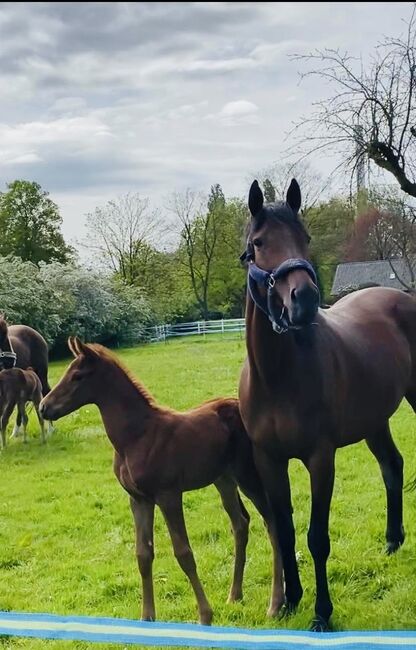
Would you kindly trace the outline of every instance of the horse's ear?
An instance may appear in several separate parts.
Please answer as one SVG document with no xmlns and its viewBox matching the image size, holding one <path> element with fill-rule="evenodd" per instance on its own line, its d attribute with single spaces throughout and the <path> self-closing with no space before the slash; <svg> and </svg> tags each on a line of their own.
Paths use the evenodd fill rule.
<svg viewBox="0 0 416 650">
<path fill-rule="evenodd" d="M 293 178 L 288 189 L 286 197 L 286 201 L 296 215 L 298 213 L 301 205 L 301 191 L 298 182 Z"/>
<path fill-rule="evenodd" d="M 8 326 L 3 313 L 0 313 L 0 335 L 5 336 L 7 335 L 8 330 Z"/>
<path fill-rule="evenodd" d="M 248 202 L 249 208 L 252 216 L 255 217 L 259 213 L 263 206 L 264 199 L 262 191 L 259 185 L 257 180 L 254 180 L 250 188 Z"/>
</svg>

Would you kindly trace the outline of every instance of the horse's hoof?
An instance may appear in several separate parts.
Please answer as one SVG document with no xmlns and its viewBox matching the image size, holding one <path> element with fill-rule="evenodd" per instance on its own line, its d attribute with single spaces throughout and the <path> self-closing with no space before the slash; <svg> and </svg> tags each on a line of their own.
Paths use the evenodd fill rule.
<svg viewBox="0 0 416 650">
<path fill-rule="evenodd" d="M 149 614 L 150 615 L 143 615 L 141 618 L 142 621 L 150 622 L 154 622 L 156 618 L 154 614 L 153 615 Z"/>
<path fill-rule="evenodd" d="M 391 541 L 387 543 L 386 548 L 386 553 L 387 555 L 391 555 L 397 551 L 403 543 L 404 539 L 403 541 Z"/>
<path fill-rule="evenodd" d="M 310 628 L 310 631 L 315 632 L 326 632 L 330 631 L 330 626 L 328 621 L 324 618 L 320 616 L 316 616 L 312 621 Z"/>
</svg>

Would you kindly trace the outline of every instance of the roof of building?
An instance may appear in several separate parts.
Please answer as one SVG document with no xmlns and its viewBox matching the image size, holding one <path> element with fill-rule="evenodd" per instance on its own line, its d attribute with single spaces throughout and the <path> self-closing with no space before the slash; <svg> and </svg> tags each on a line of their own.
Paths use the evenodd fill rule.
<svg viewBox="0 0 416 650">
<path fill-rule="evenodd" d="M 391 261 L 385 260 L 344 263 L 338 265 L 335 274 L 331 291 L 332 295 L 337 295 L 346 291 L 359 289 L 361 287 L 371 285 L 375 285 L 400 289 L 404 289 L 403 284 L 399 281 L 398 276 L 406 283 L 410 283 L 410 275 L 409 270 L 403 259 L 396 259 Z"/>
</svg>

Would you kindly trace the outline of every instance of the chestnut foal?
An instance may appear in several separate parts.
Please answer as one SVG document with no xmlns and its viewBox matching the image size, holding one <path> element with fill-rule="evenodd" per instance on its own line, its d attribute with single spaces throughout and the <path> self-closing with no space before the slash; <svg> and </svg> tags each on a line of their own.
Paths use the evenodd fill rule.
<svg viewBox="0 0 416 650">
<path fill-rule="evenodd" d="M 16 426 L 18 430 L 23 423 L 24 442 L 27 442 L 27 437 L 26 430 L 28 419 L 26 412 L 26 403 L 31 401 L 34 405 L 41 429 L 41 437 L 43 444 L 45 441 L 45 433 L 44 420 L 40 414 L 39 407 L 42 397 L 42 383 L 32 367 L 25 370 L 18 368 L 7 369 L 0 372 L 0 399 L 1 445 L 4 449 L 6 445 L 6 430 L 10 417 L 15 406 L 17 405 L 17 411 Z"/>
<path fill-rule="evenodd" d="M 97 344 L 84 344 L 77 338 L 70 337 L 68 345 L 75 358 L 58 384 L 41 402 L 41 413 L 47 420 L 55 420 L 91 402 L 98 406 L 108 436 L 115 450 L 114 471 L 122 487 L 128 492 L 136 530 L 136 554 L 143 587 L 142 620 L 155 620 L 152 566 L 154 557 L 153 538 L 154 507 L 158 505 L 167 523 L 176 559 L 189 580 L 196 596 L 201 624 L 211 624 L 213 613 L 198 576 L 185 525 L 182 502 L 183 492 L 215 484 L 231 522 L 235 543 L 234 575 L 228 601 L 242 599 L 242 584 L 248 537 L 249 516 L 239 496 L 237 485 L 251 500 L 265 521 L 272 545 L 276 568 L 274 572 L 269 613 L 275 615 L 283 603 L 282 575 L 277 540 L 269 514 L 268 504 L 252 458 L 251 444 L 241 421 L 237 399 L 221 399 L 210 401 L 195 409 L 182 413 L 158 406 L 146 390 L 117 359 L 111 352 Z"/>
</svg>

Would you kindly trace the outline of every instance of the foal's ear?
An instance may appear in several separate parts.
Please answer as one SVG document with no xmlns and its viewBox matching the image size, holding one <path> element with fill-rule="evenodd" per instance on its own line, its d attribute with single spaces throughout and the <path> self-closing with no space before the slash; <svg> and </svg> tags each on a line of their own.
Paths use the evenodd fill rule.
<svg viewBox="0 0 416 650">
<path fill-rule="evenodd" d="M 74 347 L 76 351 L 77 355 L 82 355 L 88 359 L 96 359 L 97 357 L 96 353 L 90 346 L 85 344 L 76 336 L 73 340 Z"/>
<path fill-rule="evenodd" d="M 298 213 L 301 205 L 301 191 L 298 182 L 293 178 L 288 189 L 286 197 L 286 201 L 296 215 Z"/>
<path fill-rule="evenodd" d="M 264 199 L 262 191 L 259 185 L 257 180 L 254 180 L 250 188 L 248 202 L 249 208 L 252 215 L 254 217 L 259 213 L 263 206 Z"/>
<path fill-rule="evenodd" d="M 69 349 L 75 358 L 79 354 L 75 346 L 75 337 L 71 336 L 69 336 L 67 342 Z"/>
</svg>

